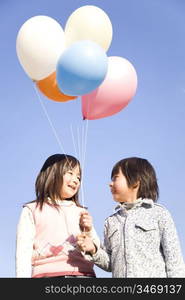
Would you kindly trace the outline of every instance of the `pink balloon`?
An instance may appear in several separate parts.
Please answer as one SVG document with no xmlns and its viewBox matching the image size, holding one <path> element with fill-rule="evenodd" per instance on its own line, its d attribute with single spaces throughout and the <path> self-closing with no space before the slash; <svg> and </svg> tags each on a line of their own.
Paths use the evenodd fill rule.
<svg viewBox="0 0 185 300">
<path fill-rule="evenodd" d="M 121 57 L 113 56 L 108 58 L 108 70 L 105 79 L 101 85 L 96 89 L 90 93 L 82 96 L 82 114 L 84 119 L 94 120 L 110 116 L 122 110 L 131 100 L 136 93 L 137 85 L 137 74 L 135 69 L 131 63 L 126 59 Z"/>
</svg>

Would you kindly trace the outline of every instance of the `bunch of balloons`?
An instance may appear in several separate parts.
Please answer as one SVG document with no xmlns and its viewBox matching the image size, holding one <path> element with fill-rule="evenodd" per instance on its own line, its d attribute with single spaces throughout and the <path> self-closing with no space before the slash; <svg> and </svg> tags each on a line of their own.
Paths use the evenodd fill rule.
<svg viewBox="0 0 185 300">
<path fill-rule="evenodd" d="M 105 12 L 96 6 L 86 5 L 77 9 L 71 14 L 66 23 L 64 31 L 58 22 L 52 18 L 47 16 L 35 16 L 27 20 L 21 27 L 18 33 L 16 43 L 16 50 L 19 61 L 27 75 L 35 82 L 38 89 L 49 99 L 60 102 L 64 102 L 76 99 L 81 95 L 83 119 L 94 120 L 112 115 L 123 109 L 129 102 L 135 94 L 137 86 L 137 74 L 132 64 L 126 59 L 116 56 L 108 57 L 106 53 L 110 46 L 113 33 L 111 21 Z"/>
</svg>

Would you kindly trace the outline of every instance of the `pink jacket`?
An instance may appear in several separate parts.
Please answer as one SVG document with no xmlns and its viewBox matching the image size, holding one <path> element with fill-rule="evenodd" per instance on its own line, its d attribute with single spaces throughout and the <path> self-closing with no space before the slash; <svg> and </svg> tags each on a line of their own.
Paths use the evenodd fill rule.
<svg viewBox="0 0 185 300">
<path fill-rule="evenodd" d="M 79 225 L 79 220 L 80 212 L 85 210 L 83 208 L 77 207 L 74 202 L 65 200 L 67 201 L 60 201 L 60 206 L 58 210 L 49 204 L 44 204 L 42 210 L 38 207 L 36 207 L 36 201 L 25 205 L 32 211 L 35 224 L 36 232 L 34 240 L 32 262 L 33 269 L 32 270 L 32 277 L 46 277 L 68 275 L 80 275 L 95 276 L 93 268 L 93 262 L 86 260 L 84 256 L 76 248 L 76 236 L 81 233 Z"/>
</svg>

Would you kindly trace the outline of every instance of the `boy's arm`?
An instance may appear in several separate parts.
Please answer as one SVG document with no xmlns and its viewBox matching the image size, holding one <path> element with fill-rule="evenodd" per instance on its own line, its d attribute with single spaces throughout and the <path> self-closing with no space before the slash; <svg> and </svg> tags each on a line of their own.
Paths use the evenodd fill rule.
<svg viewBox="0 0 185 300">
<path fill-rule="evenodd" d="M 185 277 L 185 266 L 182 255 L 180 243 L 175 225 L 173 220 L 170 214 L 167 210 L 164 210 L 163 215 L 159 223 L 161 236 L 161 242 L 163 253 L 164 254 L 166 267 L 167 277 Z"/>
<path fill-rule="evenodd" d="M 106 234 L 107 228 L 105 224 L 104 229 L 104 245 L 102 245 L 99 238 L 98 237 L 99 241 L 97 245 L 96 241 L 89 235 L 88 237 L 87 234 L 84 234 L 84 240 L 83 238 L 83 234 L 79 239 L 80 243 L 79 245 L 81 249 L 82 253 L 85 257 L 87 259 L 92 261 L 99 267 L 106 271 L 111 272 L 111 252 L 109 249 L 109 241 L 107 237 L 107 232 Z M 83 248 L 84 244 L 86 246 Z"/>
<path fill-rule="evenodd" d="M 104 270 L 108 272 L 110 272 L 112 271 L 111 264 L 111 253 L 108 236 L 107 231 L 108 233 L 108 225 L 105 221 L 104 230 L 104 243 L 97 249 L 96 253 L 92 254 L 92 259 L 97 266 Z"/>
<path fill-rule="evenodd" d="M 95 229 L 94 228 L 93 226 L 92 229 L 92 230 L 86 233 L 87 236 L 91 238 L 97 250 L 98 248 L 99 250 L 101 242 L 100 239 L 97 234 Z"/>
</svg>

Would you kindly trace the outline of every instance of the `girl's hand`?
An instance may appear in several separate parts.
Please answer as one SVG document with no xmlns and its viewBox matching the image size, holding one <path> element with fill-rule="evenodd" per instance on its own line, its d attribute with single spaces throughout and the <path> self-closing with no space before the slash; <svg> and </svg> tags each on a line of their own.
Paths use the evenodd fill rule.
<svg viewBox="0 0 185 300">
<path fill-rule="evenodd" d="M 92 230 L 92 227 L 93 223 L 92 218 L 89 214 L 88 212 L 84 211 L 85 212 L 81 212 L 80 217 L 80 222 L 79 220 L 80 227 L 82 231 L 88 232 Z"/>
<path fill-rule="evenodd" d="M 80 250 L 84 252 L 87 252 L 91 254 L 95 254 L 96 252 L 97 251 L 95 246 L 91 238 L 89 237 L 85 234 L 82 234 L 77 236 L 77 245 Z"/>
</svg>

